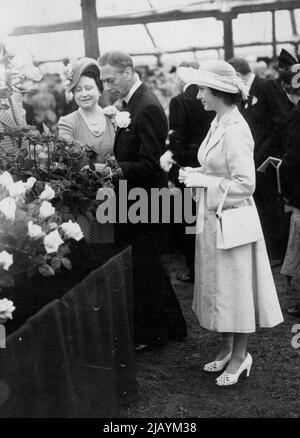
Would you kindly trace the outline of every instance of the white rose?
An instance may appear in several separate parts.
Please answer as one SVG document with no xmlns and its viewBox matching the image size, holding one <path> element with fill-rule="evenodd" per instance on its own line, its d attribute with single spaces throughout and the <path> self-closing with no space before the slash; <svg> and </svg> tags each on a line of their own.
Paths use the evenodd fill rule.
<svg viewBox="0 0 300 438">
<path fill-rule="evenodd" d="M 44 236 L 45 234 L 42 230 L 42 229 L 39 225 L 33 224 L 33 221 L 29 221 L 28 224 L 28 234 L 31 238 L 35 238 L 36 239 Z"/>
<path fill-rule="evenodd" d="M 16 205 L 16 201 L 12 198 L 8 197 L 0 201 L 0 212 L 4 215 L 6 219 L 10 220 L 14 220 L 15 219 Z"/>
<path fill-rule="evenodd" d="M 44 200 L 40 208 L 39 213 L 40 217 L 45 218 L 47 218 L 54 214 L 55 214 L 55 209 L 52 205 L 52 204 Z"/>
<path fill-rule="evenodd" d="M 0 186 L 1 186 L 8 190 L 11 185 L 14 184 L 14 181 L 12 177 L 9 172 L 5 171 L 0 176 Z"/>
<path fill-rule="evenodd" d="M 0 300 L 0 322 L 2 318 L 3 319 L 5 320 L 8 319 L 12 319 L 12 314 L 15 309 L 14 303 L 11 301 L 5 298 Z"/>
<path fill-rule="evenodd" d="M 55 196 L 55 192 L 50 186 L 46 184 L 44 191 L 40 194 L 40 199 L 43 200 L 50 200 L 54 198 Z"/>
<path fill-rule="evenodd" d="M 37 181 L 36 178 L 32 177 L 28 178 L 26 183 L 25 184 L 26 189 L 28 190 L 32 189 L 32 188 L 36 182 Z"/>
<path fill-rule="evenodd" d="M 6 251 L 5 250 L 0 253 L 0 266 L 2 266 L 4 270 L 8 271 L 9 267 L 11 266 L 13 262 L 13 258 L 12 254 L 10 254 Z"/>
<path fill-rule="evenodd" d="M 118 113 L 119 112 L 117 108 L 113 105 L 110 105 L 104 108 L 103 109 L 103 113 L 108 116 L 111 117 L 116 117 L 116 116 Z"/>
<path fill-rule="evenodd" d="M 65 233 L 68 238 L 72 238 L 76 240 L 77 241 L 81 240 L 84 237 L 81 229 L 78 223 L 75 223 L 70 220 L 69 221 L 62 224 L 61 227 L 62 231 Z"/>
<path fill-rule="evenodd" d="M 18 181 L 10 185 L 8 189 L 10 197 L 11 197 L 17 200 L 23 198 L 26 192 L 26 186 L 22 181 Z"/>
<path fill-rule="evenodd" d="M 126 111 L 121 111 L 123 112 L 118 112 L 115 118 L 116 123 L 119 128 L 127 128 L 130 124 L 131 122 L 130 113 Z"/>
<path fill-rule="evenodd" d="M 54 230 L 47 235 L 45 236 L 43 241 L 47 254 L 53 253 L 57 251 L 60 245 L 64 243 L 64 241 L 62 240 L 60 235 L 58 231 L 56 230 Z"/>
</svg>

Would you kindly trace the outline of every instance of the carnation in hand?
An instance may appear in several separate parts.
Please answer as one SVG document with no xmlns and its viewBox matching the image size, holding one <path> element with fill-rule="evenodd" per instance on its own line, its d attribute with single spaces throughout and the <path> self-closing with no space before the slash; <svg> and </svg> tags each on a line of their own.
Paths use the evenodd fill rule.
<svg viewBox="0 0 300 438">
<path fill-rule="evenodd" d="M 77 241 L 81 240 L 84 236 L 80 227 L 78 223 L 75 223 L 70 220 L 69 221 L 62 224 L 61 227 L 62 230 L 66 235 L 69 238 L 75 239 Z"/>
<path fill-rule="evenodd" d="M 61 237 L 58 231 L 56 230 L 54 230 L 44 237 L 43 243 L 46 250 L 47 254 L 53 253 L 58 251 L 59 246 L 63 244 L 64 242 L 61 238 Z"/>
<path fill-rule="evenodd" d="M 5 298 L 0 300 L 0 323 L 4 323 L 8 320 L 6 319 L 12 319 L 12 313 L 14 312 L 15 308 L 14 303 L 11 301 Z"/>
<path fill-rule="evenodd" d="M 8 253 L 8 252 L 4 250 L 0 254 L 0 265 L 4 270 L 8 271 L 9 267 L 13 264 L 13 255 Z"/>
</svg>

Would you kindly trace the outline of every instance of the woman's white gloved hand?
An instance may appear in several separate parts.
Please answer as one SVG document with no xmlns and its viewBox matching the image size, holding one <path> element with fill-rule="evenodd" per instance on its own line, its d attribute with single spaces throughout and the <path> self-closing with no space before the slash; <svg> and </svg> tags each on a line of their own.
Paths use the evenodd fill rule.
<svg viewBox="0 0 300 438">
<path fill-rule="evenodd" d="M 199 172 L 187 172 L 183 169 L 180 169 L 179 174 L 179 182 L 183 183 L 186 187 L 207 187 L 207 176 Z"/>
</svg>

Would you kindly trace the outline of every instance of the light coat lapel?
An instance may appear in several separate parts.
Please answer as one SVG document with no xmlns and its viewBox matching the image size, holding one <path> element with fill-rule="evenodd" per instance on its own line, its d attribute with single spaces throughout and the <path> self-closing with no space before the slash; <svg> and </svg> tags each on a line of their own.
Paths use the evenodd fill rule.
<svg viewBox="0 0 300 438">
<path fill-rule="evenodd" d="M 223 117 L 217 125 L 216 118 L 215 118 L 212 123 L 209 131 L 204 141 L 203 142 L 202 146 L 204 146 L 203 155 L 204 160 L 205 160 L 209 152 L 220 142 L 222 138 L 225 134 L 227 126 L 238 121 L 241 116 L 236 106 L 231 112 Z"/>
</svg>

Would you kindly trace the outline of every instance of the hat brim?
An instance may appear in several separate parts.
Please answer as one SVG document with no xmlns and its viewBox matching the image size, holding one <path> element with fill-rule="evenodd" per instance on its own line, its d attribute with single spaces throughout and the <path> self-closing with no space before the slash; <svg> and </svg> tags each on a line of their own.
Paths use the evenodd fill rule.
<svg viewBox="0 0 300 438">
<path fill-rule="evenodd" d="M 223 81 L 217 78 L 217 75 L 212 74 L 206 70 L 196 69 L 189 67 L 179 67 L 177 70 L 178 77 L 184 82 L 194 84 L 200 86 L 204 86 L 215 89 L 221 91 L 234 94 L 238 93 L 239 91 L 235 85 Z"/>
</svg>

